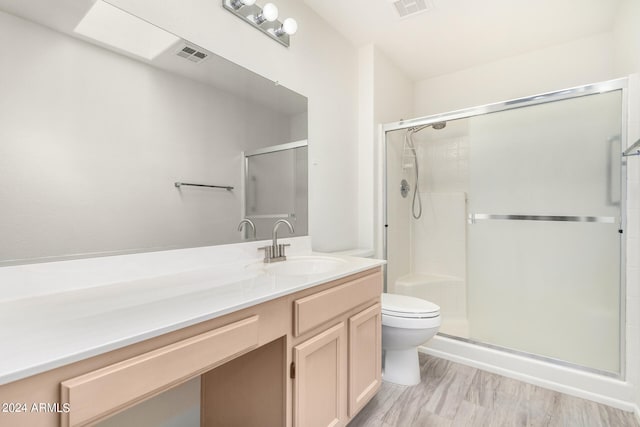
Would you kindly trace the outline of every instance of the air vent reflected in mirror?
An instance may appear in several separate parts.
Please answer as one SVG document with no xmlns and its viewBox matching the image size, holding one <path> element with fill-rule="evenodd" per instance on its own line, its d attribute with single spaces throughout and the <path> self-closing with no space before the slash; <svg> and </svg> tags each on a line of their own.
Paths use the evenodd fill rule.
<svg viewBox="0 0 640 427">
<path fill-rule="evenodd" d="M 176 51 L 176 55 L 189 60 L 196 63 L 200 63 L 204 61 L 209 57 L 210 53 L 203 49 L 194 45 L 189 45 L 185 44 L 180 48 Z"/>
</svg>

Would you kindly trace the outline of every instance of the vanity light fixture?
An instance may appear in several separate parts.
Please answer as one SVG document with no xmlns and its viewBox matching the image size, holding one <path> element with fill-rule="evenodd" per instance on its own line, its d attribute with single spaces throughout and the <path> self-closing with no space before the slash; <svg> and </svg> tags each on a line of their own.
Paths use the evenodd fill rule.
<svg viewBox="0 0 640 427">
<path fill-rule="evenodd" d="M 295 19 L 291 18 L 286 18 L 283 23 L 278 20 L 278 9 L 276 5 L 272 3 L 265 4 L 262 8 L 255 3 L 256 0 L 222 0 L 222 5 L 225 9 L 286 47 L 290 46 L 290 37 L 298 31 L 298 25 Z"/>
<path fill-rule="evenodd" d="M 231 6 L 236 10 L 237 10 L 244 6 L 250 6 L 254 4 L 256 0 L 232 0 L 231 2 Z"/>
</svg>

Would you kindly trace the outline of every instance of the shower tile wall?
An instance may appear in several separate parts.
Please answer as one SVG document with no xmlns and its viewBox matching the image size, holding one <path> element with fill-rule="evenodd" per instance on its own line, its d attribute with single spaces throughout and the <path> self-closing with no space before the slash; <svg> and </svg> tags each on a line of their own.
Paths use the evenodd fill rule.
<svg viewBox="0 0 640 427">
<path fill-rule="evenodd" d="M 413 252 L 413 273 L 430 274 L 452 277 L 464 280 L 466 273 L 466 198 L 464 192 L 421 192 L 423 207 L 422 219 L 412 222 Z"/>
<path fill-rule="evenodd" d="M 425 129 L 414 137 L 420 166 L 420 185 L 423 208 L 423 216 L 418 220 L 411 219 L 411 273 L 410 277 L 414 277 L 413 283 L 403 286 L 403 292 L 432 301 L 440 306 L 443 320 L 441 332 L 459 336 L 468 336 L 466 278 L 466 196 L 469 185 L 469 145 L 466 119 L 449 123 L 444 130 Z M 413 169 L 406 171 L 408 181 L 413 182 Z"/>
<path fill-rule="evenodd" d="M 414 139 L 416 143 L 421 164 L 421 175 L 420 184 L 422 191 L 433 192 L 467 192 L 469 184 L 469 145 L 467 131 L 466 120 L 451 122 L 441 132 L 428 128 L 415 135 Z"/>
</svg>

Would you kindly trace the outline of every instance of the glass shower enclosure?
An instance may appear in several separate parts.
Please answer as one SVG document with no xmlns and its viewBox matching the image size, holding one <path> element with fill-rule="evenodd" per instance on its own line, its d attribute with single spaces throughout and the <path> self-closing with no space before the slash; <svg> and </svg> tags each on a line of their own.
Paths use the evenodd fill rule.
<svg viewBox="0 0 640 427">
<path fill-rule="evenodd" d="M 615 377 L 623 376 L 624 275 L 625 165 L 621 155 L 625 140 L 626 78 L 502 103 L 385 125 L 386 237 L 387 291 L 419 297 L 441 305 L 441 335 L 567 365 Z M 416 219 L 413 214 L 414 197 L 422 203 L 422 214 Z"/>
</svg>

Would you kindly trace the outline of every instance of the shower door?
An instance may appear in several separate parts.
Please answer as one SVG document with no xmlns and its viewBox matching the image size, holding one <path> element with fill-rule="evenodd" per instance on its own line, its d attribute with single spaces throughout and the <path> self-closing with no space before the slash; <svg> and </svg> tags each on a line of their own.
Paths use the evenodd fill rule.
<svg viewBox="0 0 640 427">
<path fill-rule="evenodd" d="M 621 318 L 621 238 L 623 231 L 621 166 L 622 90 L 601 93 L 469 117 L 469 183 L 467 209 L 467 303 L 470 340 L 578 365 L 601 372 L 620 374 Z"/>
</svg>

